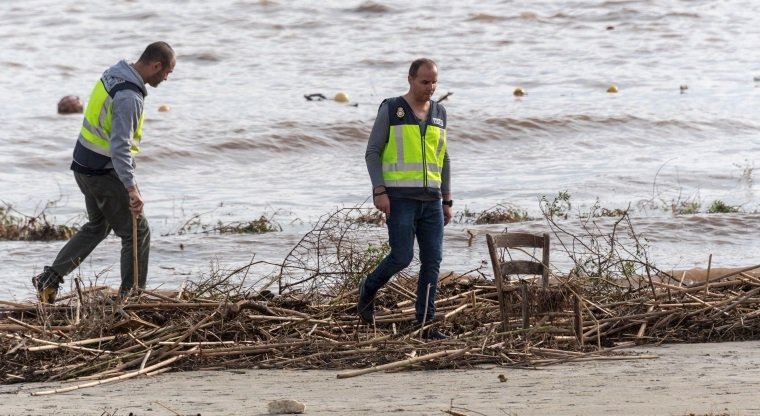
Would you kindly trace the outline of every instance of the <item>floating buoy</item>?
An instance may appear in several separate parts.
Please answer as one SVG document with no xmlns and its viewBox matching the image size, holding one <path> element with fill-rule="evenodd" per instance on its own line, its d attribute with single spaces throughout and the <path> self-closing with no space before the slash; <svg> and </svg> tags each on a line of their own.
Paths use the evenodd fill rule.
<svg viewBox="0 0 760 416">
<path fill-rule="evenodd" d="M 680 85 L 679 89 L 682 94 L 686 92 L 687 89 L 688 91 L 688 86 L 684 84 L 685 85 Z"/>
<path fill-rule="evenodd" d="M 59 114 L 68 114 L 83 113 L 84 106 L 82 101 L 80 97 L 73 95 L 67 95 L 62 98 L 58 103 L 57 110 Z"/>
<path fill-rule="evenodd" d="M 614 84 L 613 84 L 609 86 L 607 90 L 608 93 L 616 93 L 619 91 L 617 86 Z"/>
<path fill-rule="evenodd" d="M 172 109 L 171 108 L 170 106 L 166 104 L 163 104 L 159 106 L 158 111 L 161 112 L 168 112 Z"/>
<path fill-rule="evenodd" d="M 347 93 L 345 92 L 341 91 L 335 94 L 334 101 L 344 103 L 349 101 L 349 97 Z"/>
<path fill-rule="evenodd" d="M 526 91 L 522 88 L 521 87 L 517 87 L 513 92 L 513 95 L 516 96 L 521 97 L 525 95 L 526 95 Z"/>
</svg>

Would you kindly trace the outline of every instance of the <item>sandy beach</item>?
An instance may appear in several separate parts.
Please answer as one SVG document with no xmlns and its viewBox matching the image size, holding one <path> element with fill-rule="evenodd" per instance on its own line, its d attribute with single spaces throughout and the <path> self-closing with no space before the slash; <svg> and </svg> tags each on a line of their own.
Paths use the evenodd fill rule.
<svg viewBox="0 0 760 416">
<path fill-rule="evenodd" d="M 568 363 L 535 370 L 492 367 L 455 371 L 421 371 L 368 374 L 352 378 L 338 379 L 339 371 L 234 370 L 169 373 L 50 395 L 30 396 L 31 393 L 72 385 L 67 383 L 31 383 L 0 386 L 0 415 L 7 415 L 198 415 L 266 415 L 270 400 L 293 399 L 305 403 L 307 415 L 444 415 L 450 409 L 465 415 L 511 416 L 542 415 L 760 415 L 760 341 L 705 344 L 672 344 L 638 347 L 632 350 L 647 358 L 627 360 L 602 360 Z"/>
</svg>

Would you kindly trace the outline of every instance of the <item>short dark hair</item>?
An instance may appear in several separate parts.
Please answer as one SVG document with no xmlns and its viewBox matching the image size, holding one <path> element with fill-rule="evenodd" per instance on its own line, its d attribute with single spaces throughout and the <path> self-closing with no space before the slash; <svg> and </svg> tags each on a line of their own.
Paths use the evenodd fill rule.
<svg viewBox="0 0 760 416">
<path fill-rule="evenodd" d="M 409 71 L 409 75 L 413 78 L 417 76 L 418 71 L 420 67 L 425 66 L 431 66 L 437 68 L 437 64 L 431 59 L 427 58 L 420 58 L 413 61 L 410 66 Z"/>
<path fill-rule="evenodd" d="M 148 63 L 157 61 L 161 62 L 163 66 L 169 66 L 174 56 L 174 51 L 168 43 L 162 41 L 158 41 L 148 45 L 137 62 Z"/>
</svg>

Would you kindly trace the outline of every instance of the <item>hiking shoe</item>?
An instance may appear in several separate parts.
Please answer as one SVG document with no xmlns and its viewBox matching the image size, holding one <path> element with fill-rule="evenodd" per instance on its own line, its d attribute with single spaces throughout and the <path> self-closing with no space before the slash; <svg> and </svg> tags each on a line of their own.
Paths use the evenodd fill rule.
<svg viewBox="0 0 760 416">
<path fill-rule="evenodd" d="M 358 314 L 362 320 L 363 320 L 367 323 L 371 323 L 374 322 L 374 301 L 373 296 L 369 296 L 366 290 L 365 286 L 366 282 L 366 277 L 360 280 L 358 288 L 358 297 L 357 308 Z"/>
<path fill-rule="evenodd" d="M 448 339 L 449 337 L 448 335 L 442 332 L 434 327 L 432 327 L 423 331 L 423 338 L 427 340 L 431 340 L 431 341 Z"/>
<path fill-rule="evenodd" d="M 54 302 L 61 283 L 63 283 L 63 278 L 51 268 L 47 266 L 45 266 L 42 273 L 37 275 L 32 278 L 32 283 L 36 290 L 39 298 L 41 302 L 46 303 L 53 304 Z"/>
</svg>

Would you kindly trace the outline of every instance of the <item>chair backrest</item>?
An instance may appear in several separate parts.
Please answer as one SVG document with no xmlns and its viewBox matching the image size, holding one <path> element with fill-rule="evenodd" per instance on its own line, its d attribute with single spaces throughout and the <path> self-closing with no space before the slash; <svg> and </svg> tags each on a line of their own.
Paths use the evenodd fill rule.
<svg viewBox="0 0 760 416">
<path fill-rule="evenodd" d="M 503 233 L 501 234 L 487 234 L 486 237 L 492 264 L 494 271 L 494 278 L 497 279 L 497 285 L 501 287 L 501 278 L 508 281 L 510 275 L 522 274 L 541 275 L 543 287 L 548 286 L 549 259 L 549 234 L 547 233 L 540 235 L 525 233 Z M 521 248 L 542 248 L 542 258 L 540 262 L 536 260 L 516 260 L 506 259 L 504 260 L 499 256 L 498 249 Z"/>
</svg>

